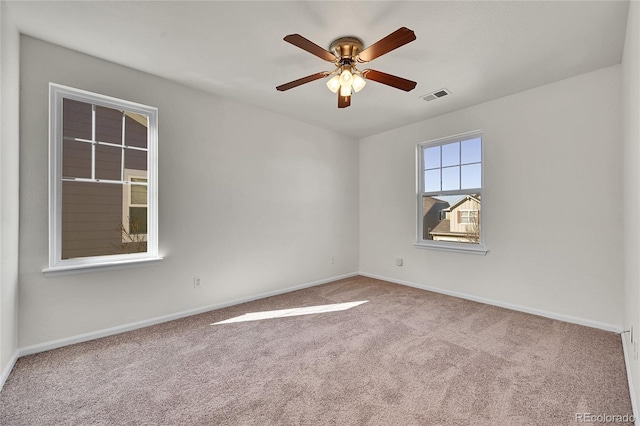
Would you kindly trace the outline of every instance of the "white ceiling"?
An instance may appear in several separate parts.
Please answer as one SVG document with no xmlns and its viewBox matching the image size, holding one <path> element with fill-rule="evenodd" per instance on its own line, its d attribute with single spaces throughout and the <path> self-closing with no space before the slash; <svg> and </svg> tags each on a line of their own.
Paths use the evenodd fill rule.
<svg viewBox="0 0 640 426">
<path fill-rule="evenodd" d="M 209 92 L 248 103 L 359 138 L 621 62 L 629 2 L 604 1 L 418 2 L 387 2 L 219 1 L 122 2 L 66 1 L 26 2 L 8 2 L 10 15 L 22 33 Z M 353 97 L 351 107 L 338 110 L 336 95 L 328 91 L 322 79 L 285 92 L 276 92 L 275 86 L 321 71 L 332 71 L 332 65 L 282 40 L 286 34 L 298 33 L 325 48 L 337 37 L 351 35 L 360 37 L 365 47 L 403 26 L 413 29 L 418 39 L 369 63 L 367 67 L 417 81 L 417 86 L 412 92 L 404 92 L 372 81 Z M 444 87 L 453 95 L 431 102 L 423 101 L 420 96 Z"/>
</svg>

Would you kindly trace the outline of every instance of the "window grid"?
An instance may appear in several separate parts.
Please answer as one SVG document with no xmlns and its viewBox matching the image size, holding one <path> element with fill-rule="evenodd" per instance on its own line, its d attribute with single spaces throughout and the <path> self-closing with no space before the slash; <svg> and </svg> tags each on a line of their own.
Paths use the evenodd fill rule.
<svg viewBox="0 0 640 426">
<path fill-rule="evenodd" d="M 126 127 L 126 111 L 122 111 L 122 120 L 121 143 L 118 144 L 96 140 L 96 105 L 92 104 L 92 127 L 91 132 L 92 136 L 92 140 L 74 137 L 63 136 L 63 140 L 68 141 L 78 142 L 91 144 L 91 178 L 83 178 L 66 176 L 62 176 L 62 181 L 70 181 L 121 184 L 130 184 L 131 182 L 125 178 L 125 153 L 127 149 L 148 152 L 147 148 L 127 145 L 125 137 Z M 121 157 L 120 180 L 106 179 L 97 179 L 95 171 L 96 158 L 96 154 L 95 150 L 97 145 L 114 147 L 121 149 Z M 147 185 L 147 183 L 140 183 L 140 185 Z"/>
<path fill-rule="evenodd" d="M 476 189 L 480 191 L 481 187 L 473 188 L 462 188 L 463 184 L 462 174 L 463 172 L 463 166 L 468 166 L 476 164 L 482 166 L 482 160 L 479 161 L 463 162 L 462 157 L 462 143 L 466 141 L 476 139 L 474 138 L 469 138 L 445 143 L 438 145 L 422 146 L 421 151 L 422 164 L 424 165 L 424 157 L 426 150 L 438 146 L 439 148 L 439 167 L 429 167 L 423 166 L 423 172 L 421 191 L 426 195 L 442 195 L 443 193 L 456 190 L 443 189 L 443 170 L 448 169 L 458 168 L 458 186 L 457 191 L 467 191 Z M 450 165 L 444 166 L 443 146 L 458 144 L 458 163 Z M 425 172 L 439 170 L 440 185 L 439 186 L 440 190 L 436 191 L 427 191 L 425 188 Z"/>
<path fill-rule="evenodd" d="M 92 104 L 92 138 L 91 143 L 92 141 L 91 150 L 91 179 L 95 181 L 95 160 L 96 154 L 95 156 L 96 127 L 95 125 L 96 121 L 96 108 L 94 104 Z M 64 111 L 63 113 L 63 121 L 64 119 Z"/>
<path fill-rule="evenodd" d="M 156 108 L 56 84 L 49 83 L 49 145 L 49 266 L 42 271 L 47 275 L 65 274 L 80 270 L 156 261 L 161 260 L 158 251 L 157 135 L 157 122 L 158 112 Z M 124 166 L 139 165 L 139 158 L 144 158 L 144 168 L 147 175 L 147 182 L 135 182 L 147 188 L 147 230 L 144 250 L 107 253 L 96 255 L 62 257 L 63 243 L 63 184 L 112 184 L 98 186 L 106 189 L 118 185 L 131 186 L 124 173 Z M 86 104 L 87 118 L 85 132 L 65 135 L 64 103 L 65 99 Z M 84 171 L 64 168 L 63 153 L 67 143 L 71 149 L 84 146 L 82 151 L 86 153 Z M 113 131 L 111 140 L 96 140 L 96 135 L 102 132 L 102 113 L 96 114 L 98 108 L 112 108 L 112 123 L 122 124 L 122 136 L 119 131 Z M 124 112 L 121 119 L 132 124 L 130 118 L 146 127 L 143 134 L 146 141 L 142 146 L 128 146 L 126 140 L 130 127 L 125 136 L 125 124 L 120 122 L 120 112 Z M 103 163 L 107 157 L 114 161 L 115 168 L 105 169 Z M 67 227 L 65 232 L 93 232 L 85 229 Z M 86 187 L 73 186 L 73 190 L 86 191 Z M 116 191 L 106 190 L 112 199 Z M 84 239 L 71 240 L 67 238 L 65 241 L 77 241 L 83 244 Z M 117 153 L 115 148 L 120 148 L 120 159 Z M 110 232 L 110 228 L 100 228 L 100 232 L 105 229 Z M 128 162 L 135 158 L 135 163 Z M 102 180 L 101 176 L 110 178 Z M 80 205 L 73 200 L 75 206 Z M 139 155 L 128 156 L 135 153 Z"/>
<path fill-rule="evenodd" d="M 478 220 L 478 210 L 461 210 L 461 224 L 473 224 L 473 220 Z"/>
</svg>

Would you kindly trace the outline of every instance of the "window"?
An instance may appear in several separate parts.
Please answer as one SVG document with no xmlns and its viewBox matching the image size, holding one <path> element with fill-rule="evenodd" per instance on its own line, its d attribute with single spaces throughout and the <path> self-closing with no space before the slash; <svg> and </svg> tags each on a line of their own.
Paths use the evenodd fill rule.
<svg viewBox="0 0 640 426">
<path fill-rule="evenodd" d="M 153 260 L 158 260 L 157 201 L 157 109 L 151 107 L 51 83 L 50 88 L 50 228 L 49 236 L 50 252 L 49 268 L 43 272 L 52 272 Z"/>
<path fill-rule="evenodd" d="M 417 201 L 418 223 L 418 233 L 416 245 L 422 247 L 430 247 L 448 250 L 486 253 L 483 243 L 481 221 L 482 187 L 483 140 L 481 133 L 476 132 L 418 144 L 417 148 L 418 180 Z"/>
<path fill-rule="evenodd" d="M 459 210 L 460 214 L 460 223 L 463 224 L 472 224 L 477 222 L 478 218 L 478 210 Z"/>
<path fill-rule="evenodd" d="M 125 169 L 125 181 L 132 183 L 125 186 L 123 191 L 122 214 L 122 242 L 146 242 L 147 232 L 148 197 L 147 186 L 148 182 L 146 170 L 141 170 Z"/>
</svg>

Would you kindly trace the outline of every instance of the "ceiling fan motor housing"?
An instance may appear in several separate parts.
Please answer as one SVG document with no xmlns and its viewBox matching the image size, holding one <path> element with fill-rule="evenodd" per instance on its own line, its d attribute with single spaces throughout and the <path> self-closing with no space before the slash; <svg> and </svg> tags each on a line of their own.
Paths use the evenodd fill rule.
<svg viewBox="0 0 640 426">
<path fill-rule="evenodd" d="M 343 62 L 345 61 L 354 62 L 356 57 L 363 49 L 363 44 L 361 40 L 355 37 L 342 37 L 333 41 L 330 46 L 330 51 Z"/>
</svg>

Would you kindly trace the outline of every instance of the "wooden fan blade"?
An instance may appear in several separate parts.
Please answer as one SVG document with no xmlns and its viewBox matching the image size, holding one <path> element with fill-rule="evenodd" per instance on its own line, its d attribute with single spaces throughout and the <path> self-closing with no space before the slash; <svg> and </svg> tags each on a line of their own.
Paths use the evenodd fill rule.
<svg viewBox="0 0 640 426">
<path fill-rule="evenodd" d="M 329 73 L 325 72 L 322 72 L 304 77 L 276 87 L 277 91 L 285 91 L 307 83 L 319 79 L 326 77 Z"/>
<path fill-rule="evenodd" d="M 410 91 L 416 87 L 417 83 L 413 81 L 375 70 L 368 69 L 361 72 L 363 77 L 369 80 L 371 80 L 405 91 Z"/>
<path fill-rule="evenodd" d="M 391 51 L 400 47 L 416 39 L 414 32 L 406 27 L 402 27 L 394 32 L 366 48 L 366 49 L 359 53 L 358 58 L 358 62 L 368 62 Z"/>
<path fill-rule="evenodd" d="M 298 34 L 291 34 L 284 37 L 284 41 L 294 45 L 326 61 L 331 62 L 336 61 L 337 57 L 332 53 L 314 43 Z"/>
<path fill-rule="evenodd" d="M 351 96 L 341 96 L 339 90 L 338 93 L 338 108 L 345 108 L 350 106 Z"/>
</svg>

